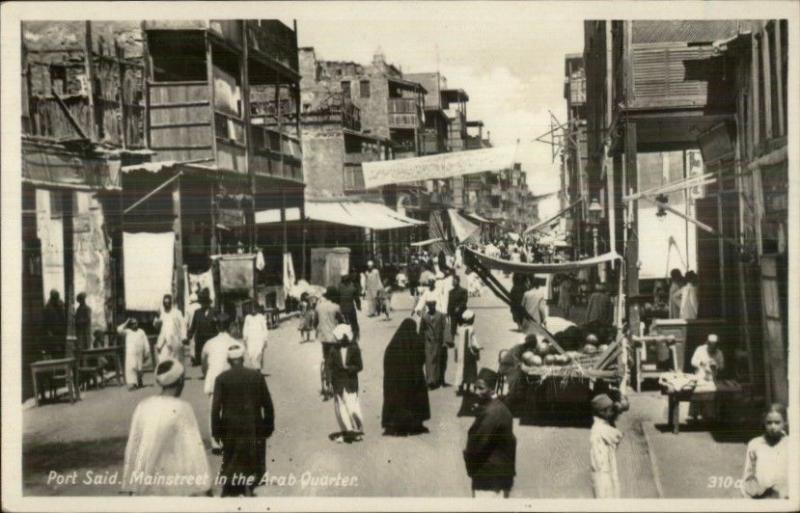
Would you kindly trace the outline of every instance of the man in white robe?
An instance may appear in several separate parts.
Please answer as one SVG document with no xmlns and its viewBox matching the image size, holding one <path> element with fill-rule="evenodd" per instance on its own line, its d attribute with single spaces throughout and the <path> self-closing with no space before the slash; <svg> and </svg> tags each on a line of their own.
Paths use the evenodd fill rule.
<svg viewBox="0 0 800 513">
<path fill-rule="evenodd" d="M 144 331 L 138 327 L 138 321 L 134 318 L 130 318 L 117 327 L 117 333 L 125 336 L 125 360 L 124 365 L 125 381 L 130 391 L 143 386 L 142 378 L 145 362 L 150 353 L 148 340 Z"/>
<path fill-rule="evenodd" d="M 132 495 L 179 496 L 206 495 L 210 493 L 212 483 L 211 474 L 197 420 L 191 405 L 187 401 L 180 399 L 184 384 L 184 367 L 176 360 L 167 359 L 161 362 L 156 369 L 156 380 L 162 389 L 160 394 L 146 398 L 138 404 L 134 412 L 125 453 L 123 472 L 122 491 Z"/>
<path fill-rule="evenodd" d="M 184 353 L 184 342 L 187 336 L 187 327 L 182 314 L 178 309 L 174 307 L 171 294 L 166 294 L 163 299 L 162 308 L 157 324 L 160 329 L 156 345 L 159 361 L 166 359 L 175 359 L 183 363 Z"/>
<path fill-rule="evenodd" d="M 255 311 L 248 314 L 245 318 L 242 332 L 244 344 L 246 348 L 245 363 L 246 367 L 252 368 L 260 371 L 264 369 L 264 360 L 268 337 L 268 329 L 263 305 L 258 304 Z"/>
<path fill-rule="evenodd" d="M 371 317 L 378 315 L 377 306 L 377 300 L 378 292 L 383 289 L 383 285 L 379 270 L 374 267 L 374 263 L 371 260 L 367 262 L 367 270 L 365 276 L 364 290 L 366 295 L 368 316 Z"/>
</svg>

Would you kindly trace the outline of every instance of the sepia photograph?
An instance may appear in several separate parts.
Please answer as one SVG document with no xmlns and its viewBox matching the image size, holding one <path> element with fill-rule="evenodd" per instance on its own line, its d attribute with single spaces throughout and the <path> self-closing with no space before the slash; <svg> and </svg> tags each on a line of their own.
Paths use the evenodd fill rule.
<svg viewBox="0 0 800 513">
<path fill-rule="evenodd" d="M 2 219 L 3 510 L 14 511 L 184 511 L 234 507 L 244 510 L 638 510 L 790 511 L 798 509 L 798 205 L 798 3 L 788 2 L 582 2 L 452 2 L 190 2 L 4 3 L 2 29 L 3 128 Z"/>
</svg>

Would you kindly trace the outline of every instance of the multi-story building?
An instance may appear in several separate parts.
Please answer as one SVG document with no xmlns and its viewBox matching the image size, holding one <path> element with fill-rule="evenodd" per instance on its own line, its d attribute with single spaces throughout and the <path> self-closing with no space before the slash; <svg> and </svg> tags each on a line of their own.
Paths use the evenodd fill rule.
<svg viewBox="0 0 800 513">
<path fill-rule="evenodd" d="M 120 167 L 149 159 L 150 152 L 144 149 L 141 48 L 131 43 L 138 31 L 138 24 L 121 22 L 23 22 L 22 63 L 22 269 L 22 352 L 23 399 L 32 394 L 29 364 L 47 353 L 50 357 L 75 356 L 74 310 L 76 294 L 83 293 L 91 310 L 91 330 L 105 331 L 115 321 L 117 297 L 114 277 L 120 265 L 118 236 L 123 215 L 119 207 L 121 190 Z M 44 307 L 52 290 L 63 299 L 67 334 L 66 347 L 50 346 L 44 330 L 59 328 L 44 326 Z"/>
<path fill-rule="evenodd" d="M 591 202 L 587 169 L 587 130 L 586 107 L 586 76 L 583 61 L 583 54 L 566 54 L 565 61 L 564 95 L 567 105 L 567 120 L 561 136 L 562 145 L 561 160 L 561 191 L 560 200 L 562 210 L 575 202 L 580 201 L 575 207 L 567 211 L 564 217 L 567 231 L 571 239 L 576 258 L 582 255 L 591 253 L 590 245 L 592 237 L 577 228 L 585 229 L 587 225 L 580 220 L 587 219 L 588 208 Z"/>
<path fill-rule="evenodd" d="M 786 21 L 661 21 L 587 21 L 585 25 L 586 113 L 587 117 L 589 194 L 598 196 L 606 212 L 601 234 L 607 246 L 625 255 L 624 275 L 627 297 L 639 297 L 648 282 L 639 282 L 653 261 L 660 262 L 659 278 L 672 267 L 694 269 L 699 277 L 699 322 L 685 322 L 686 356 L 710 329 L 719 334 L 728 360 L 741 362 L 740 379 L 750 383 L 756 397 L 787 401 L 786 334 L 787 227 L 786 75 L 787 55 Z M 635 301 L 627 306 L 629 324 L 637 333 L 641 314 Z M 668 220 L 683 237 L 658 236 L 657 225 Z M 683 187 L 685 180 L 699 176 L 704 178 Z M 682 258 L 663 262 L 674 251 Z M 679 184 L 661 193 L 664 185 Z"/>
</svg>

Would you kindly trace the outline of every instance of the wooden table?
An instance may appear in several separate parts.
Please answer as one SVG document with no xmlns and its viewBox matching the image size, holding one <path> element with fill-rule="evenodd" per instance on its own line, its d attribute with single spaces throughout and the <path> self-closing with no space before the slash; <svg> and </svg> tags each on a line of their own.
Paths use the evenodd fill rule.
<svg viewBox="0 0 800 513">
<path fill-rule="evenodd" d="M 662 387 L 661 393 L 668 396 L 668 424 L 674 434 L 678 434 L 680 429 L 680 403 L 695 400 L 710 400 L 717 401 L 721 396 L 738 394 L 742 392 L 742 386 L 734 380 L 721 380 L 716 383 L 716 390 L 692 390 L 668 391 Z"/>
<path fill-rule="evenodd" d="M 115 378 L 118 384 L 123 385 L 124 371 L 123 362 L 121 354 L 124 347 L 120 345 L 114 345 L 116 346 L 102 347 L 84 350 L 80 353 L 80 367 L 90 366 L 88 364 L 90 359 L 98 359 L 101 357 L 105 357 L 114 364 L 114 375 L 108 381 L 103 376 L 103 384 L 104 384 Z"/>
<path fill-rule="evenodd" d="M 80 399 L 80 394 L 76 380 L 77 376 L 76 361 L 74 357 L 67 358 L 44 360 L 38 361 L 31 364 L 31 368 L 34 391 L 35 403 L 38 408 L 39 404 L 38 375 L 45 373 L 52 373 L 58 371 L 63 371 L 66 376 L 66 382 L 72 403 Z"/>
</svg>

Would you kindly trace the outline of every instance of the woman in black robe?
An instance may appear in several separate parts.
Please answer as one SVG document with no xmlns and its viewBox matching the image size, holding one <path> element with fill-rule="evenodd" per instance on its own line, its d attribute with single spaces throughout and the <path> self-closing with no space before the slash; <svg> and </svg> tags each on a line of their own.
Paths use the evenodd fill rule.
<svg viewBox="0 0 800 513">
<path fill-rule="evenodd" d="M 525 318 L 525 311 L 522 305 L 522 300 L 524 295 L 528 288 L 528 281 L 526 276 L 522 274 L 516 273 L 512 277 L 512 287 L 509 293 L 509 296 L 511 303 L 510 307 L 513 320 L 519 328 Z"/>
<path fill-rule="evenodd" d="M 401 324 L 387 347 L 384 357 L 384 400 L 382 412 L 382 426 L 388 436 L 399 436 L 427 432 L 422 423 L 430 418 L 430 406 L 426 381 L 423 369 L 425 362 L 425 350 L 423 342 L 417 332 L 415 320 L 407 318 Z"/>
</svg>

